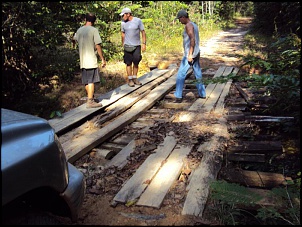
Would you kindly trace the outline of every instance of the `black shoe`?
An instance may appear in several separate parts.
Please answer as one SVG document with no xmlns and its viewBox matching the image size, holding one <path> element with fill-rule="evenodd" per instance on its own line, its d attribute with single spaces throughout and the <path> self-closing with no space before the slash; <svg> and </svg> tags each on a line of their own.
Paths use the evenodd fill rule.
<svg viewBox="0 0 302 227">
<path fill-rule="evenodd" d="M 198 97 L 202 99 L 206 99 L 206 97 Z"/>
<path fill-rule="evenodd" d="M 181 103 L 182 102 L 182 98 L 175 98 L 177 99 L 173 102 L 176 103 Z"/>
</svg>

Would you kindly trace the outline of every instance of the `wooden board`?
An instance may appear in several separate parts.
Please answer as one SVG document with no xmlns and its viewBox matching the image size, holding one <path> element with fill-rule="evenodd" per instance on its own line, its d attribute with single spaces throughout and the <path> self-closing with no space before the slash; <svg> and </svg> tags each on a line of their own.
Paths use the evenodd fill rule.
<svg viewBox="0 0 302 227">
<path fill-rule="evenodd" d="M 232 82 L 232 80 L 228 80 L 225 84 L 224 82 L 224 87 L 222 92 L 219 98 L 219 99 L 216 104 L 214 111 L 215 114 L 219 114 L 222 115 L 224 110 L 225 97 L 229 94 L 229 92 Z M 240 71 L 239 70 L 238 68 L 233 68 L 231 72 L 234 75 L 238 75 L 236 74 Z M 227 76 L 228 75 L 227 73 L 229 72 L 225 71 L 223 75 L 223 76 Z M 232 67 L 228 67 L 229 70 Z"/>
<path fill-rule="evenodd" d="M 170 109 L 188 109 L 191 105 L 191 103 L 187 102 L 177 103 L 169 102 L 165 102 L 162 104 L 163 108 Z"/>
<path fill-rule="evenodd" d="M 206 114 L 210 114 L 212 109 L 214 108 L 224 88 L 226 83 L 217 83 L 215 87 L 208 98 L 206 100 L 205 104 L 203 105 L 203 109 Z M 233 68 L 234 67 L 225 67 L 225 68 L 221 76 L 223 76 L 221 77 L 229 75 L 232 72 Z M 224 98 L 223 99 L 224 101 Z"/>
<path fill-rule="evenodd" d="M 111 138 L 111 142 L 125 145 L 125 146 L 132 141 L 135 137 L 134 133 L 133 135 L 130 134 L 124 135 L 125 134 L 121 135 L 117 134 L 114 138 Z"/>
<path fill-rule="evenodd" d="M 215 129 L 215 134 L 210 141 L 204 143 L 197 149 L 202 152 L 203 156 L 200 164 L 193 173 L 188 186 L 187 187 L 187 191 L 188 191 L 181 215 L 193 215 L 202 217 L 203 211 L 205 207 L 207 200 L 211 181 L 217 178 L 218 173 L 221 167 L 223 156 L 221 151 L 221 147 L 224 142 L 229 138 L 229 136 L 225 119 L 221 118 L 219 120 L 220 124 L 213 124 L 213 128 Z"/>
<path fill-rule="evenodd" d="M 183 166 L 183 160 L 191 151 L 192 147 L 180 146 L 179 148 L 175 148 L 171 154 L 168 158 L 166 163 L 163 165 L 154 178 L 140 197 L 136 205 L 147 206 L 149 207 L 160 208 L 161 205 L 166 194 L 173 184 L 175 180 L 179 177 L 181 170 Z"/>
<path fill-rule="evenodd" d="M 106 163 L 105 168 L 112 167 L 110 166 L 115 166 L 121 169 L 126 165 L 128 161 L 127 162 L 127 157 L 134 151 L 135 147 L 135 141 L 133 138 L 132 142 L 131 140 L 127 146 L 126 146 L 113 157 L 110 161 Z"/>
<path fill-rule="evenodd" d="M 91 151 L 96 153 L 95 155 L 99 157 L 101 157 L 105 159 L 110 159 L 117 153 L 113 150 L 105 149 L 95 148 Z"/>
<path fill-rule="evenodd" d="M 236 87 L 240 94 L 245 100 L 248 104 L 249 103 L 251 99 L 250 98 L 243 90 L 238 82 L 233 84 L 236 86 L 234 87 Z"/>
<path fill-rule="evenodd" d="M 111 105 L 107 108 L 105 113 L 101 114 L 98 115 L 91 120 L 95 124 L 99 125 L 99 126 L 106 122 L 107 122 L 117 116 L 123 112 L 128 109 L 141 99 L 145 97 L 150 91 L 164 81 L 168 79 L 171 75 L 171 73 L 167 73 L 162 76 L 143 86 L 142 86 L 134 92 L 120 99 L 116 102 Z"/>
<path fill-rule="evenodd" d="M 223 171 L 225 174 L 225 179 L 229 180 L 229 181 L 234 183 L 238 183 L 242 185 L 250 187 L 254 187 L 271 188 L 286 184 L 286 180 L 293 180 L 289 177 L 285 177 L 284 175 L 277 173 L 264 172 L 256 171 L 251 171 L 239 169 L 235 169 L 227 168 Z"/>
<path fill-rule="evenodd" d="M 246 113 L 231 114 L 226 116 L 226 118 L 230 121 L 242 121 L 259 122 L 275 122 L 290 121 L 294 121 L 295 118 L 293 117 L 274 116 L 254 115 L 249 115 L 245 112 Z M 241 111 L 243 110 L 238 110 Z"/>
<path fill-rule="evenodd" d="M 134 121 L 140 117 L 141 113 L 145 111 L 151 107 L 175 86 L 176 79 L 176 75 L 174 75 L 151 91 L 146 97 L 135 104 L 132 108 L 120 115 L 115 119 L 100 129 L 95 129 L 85 133 L 80 137 L 76 137 L 62 144 L 64 150 L 67 158 L 69 162 L 73 162 L 88 152 L 93 148 L 97 146 L 121 130 L 127 125 Z M 172 74 L 175 71 L 171 71 Z"/>
<path fill-rule="evenodd" d="M 154 176 L 160 168 L 162 164 L 166 159 L 169 155 L 176 145 L 176 139 L 172 136 L 166 136 L 163 143 L 158 146 L 154 153 L 148 156 L 148 157 L 129 180 L 125 183 L 121 189 L 115 196 L 113 199 L 115 202 L 122 203 L 126 203 L 130 202 L 133 203 L 137 200 L 148 185 L 148 182 L 151 181 Z"/>
<path fill-rule="evenodd" d="M 102 143 L 102 145 L 97 148 L 101 149 L 105 149 L 112 150 L 116 152 L 118 152 L 124 148 L 124 145 L 122 145 L 114 143 L 108 142 L 104 142 L 106 143 Z"/>
<path fill-rule="evenodd" d="M 273 151 L 282 152 L 282 145 L 281 141 L 240 141 L 239 143 L 230 147 L 229 146 L 228 152 L 231 153 L 238 152 L 236 153 L 243 152 L 241 153 L 256 152 L 266 152 Z"/>
<path fill-rule="evenodd" d="M 206 99 L 197 99 L 188 109 L 189 112 L 184 113 L 180 119 L 175 119 L 174 122 L 187 122 L 191 121 L 195 119 L 197 114 L 202 114 L 203 116 L 205 112 L 211 110 L 214 106 L 214 105 L 217 101 L 218 97 L 220 96 L 221 88 L 216 89 L 217 84 L 212 84 L 212 83 L 206 86 Z M 215 77 L 219 77 L 223 75 L 225 71 L 229 74 L 230 69 L 233 67 L 229 67 L 221 66 L 216 72 L 214 76 Z"/>
<path fill-rule="evenodd" d="M 198 99 L 193 103 L 189 109 L 190 111 L 194 111 L 202 109 L 203 106 L 207 100 L 212 94 L 213 91 L 216 86 L 216 84 L 213 84 L 211 83 L 206 86 L 206 99 Z M 226 68 L 225 66 L 220 66 L 218 70 L 216 72 L 214 76 L 214 78 L 219 77 L 221 76 Z"/>
<path fill-rule="evenodd" d="M 265 161 L 265 154 L 259 154 L 241 153 L 235 153 L 231 154 L 227 154 L 226 159 L 228 160 L 226 161 L 247 162 L 260 162 L 264 163 Z"/>
<path fill-rule="evenodd" d="M 221 94 L 218 101 L 217 102 L 214 110 L 213 113 L 222 115 L 224 110 L 225 97 L 228 95 L 230 88 L 230 87 L 232 83 L 231 81 L 232 80 L 228 81 L 225 85 Z"/>
<path fill-rule="evenodd" d="M 103 107 L 87 109 L 86 107 L 86 103 L 71 110 L 63 114 L 61 118 L 55 118 L 48 121 L 50 125 L 54 128 L 56 133 L 58 133 L 63 130 L 67 128 L 90 115 L 96 112 L 101 112 L 99 111 L 105 108 L 119 99 L 132 92 L 140 87 L 134 86 L 136 87 L 130 87 L 126 84 L 125 84 L 97 98 L 102 101 Z M 148 83 L 168 72 L 170 70 L 158 70 L 147 73 L 140 81 L 144 84 Z M 169 69 L 172 70 L 174 69 Z"/>
</svg>

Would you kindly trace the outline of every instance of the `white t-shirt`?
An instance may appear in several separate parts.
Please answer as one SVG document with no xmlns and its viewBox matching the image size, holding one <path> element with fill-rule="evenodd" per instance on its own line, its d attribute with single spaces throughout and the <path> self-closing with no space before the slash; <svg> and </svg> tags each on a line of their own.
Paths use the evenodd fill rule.
<svg viewBox="0 0 302 227">
<path fill-rule="evenodd" d="M 91 26 L 81 26 L 77 31 L 74 36 L 74 39 L 77 40 L 79 48 L 80 64 L 80 68 L 90 69 L 99 67 L 98 66 L 97 51 L 95 45 L 98 44 L 102 43 L 102 41 L 98 31 L 95 27 Z"/>
</svg>

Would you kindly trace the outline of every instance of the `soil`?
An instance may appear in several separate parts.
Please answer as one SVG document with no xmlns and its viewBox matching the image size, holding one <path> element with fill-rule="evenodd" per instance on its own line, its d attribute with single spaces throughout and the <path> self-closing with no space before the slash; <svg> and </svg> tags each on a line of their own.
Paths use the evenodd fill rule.
<svg viewBox="0 0 302 227">
<path fill-rule="evenodd" d="M 166 198 L 160 209 L 127 205 L 119 204 L 116 206 L 111 206 L 112 200 L 118 191 L 124 179 L 133 174 L 139 163 L 133 163 L 122 172 L 118 174 L 122 182 L 110 181 L 110 176 L 117 175 L 116 169 L 111 169 L 106 172 L 97 171 L 97 163 L 93 164 L 90 158 L 89 165 L 88 163 L 90 156 L 86 156 L 76 162 L 75 165 L 82 170 L 86 168 L 85 177 L 86 177 L 87 189 L 84 202 L 77 223 L 71 223 L 68 218 L 61 221 L 68 225 L 111 225 L 134 226 L 148 226 L 159 225 L 163 226 L 182 225 L 218 225 L 219 223 L 210 216 L 202 218 L 188 215 L 181 215 L 182 206 L 185 196 L 185 184 L 183 181 L 176 184 Z M 202 44 L 200 62 L 204 72 L 215 72 L 222 65 L 239 67 L 242 62 L 235 56 L 242 51 L 243 37 L 251 22 L 251 18 L 244 18 L 237 21 L 237 27 L 224 32 L 221 32 L 214 37 Z M 179 65 L 181 58 L 181 52 L 177 55 L 170 56 L 169 63 L 175 63 Z M 95 187 L 95 182 L 97 182 L 104 187 Z M 87 171 L 88 164 L 90 169 L 95 169 L 95 171 Z M 102 179 L 108 180 L 106 182 L 98 182 Z M 178 197 L 171 196 L 173 192 Z M 106 69 L 110 71 L 110 66 Z"/>
</svg>

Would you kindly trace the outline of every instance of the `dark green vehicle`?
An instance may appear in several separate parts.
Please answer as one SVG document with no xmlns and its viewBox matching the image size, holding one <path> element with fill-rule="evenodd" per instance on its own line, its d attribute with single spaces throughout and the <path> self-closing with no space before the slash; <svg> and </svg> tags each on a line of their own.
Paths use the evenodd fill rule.
<svg viewBox="0 0 302 227">
<path fill-rule="evenodd" d="M 1 153 L 2 193 L 2 224 L 10 219 L 16 221 L 18 215 L 22 215 L 28 211 L 33 212 L 37 211 L 71 218 L 72 222 L 76 222 L 83 201 L 85 190 L 85 183 L 83 174 L 76 168 L 66 160 L 65 154 L 54 130 L 49 124 L 47 120 L 34 116 L 2 108 L 1 111 L 1 132 L 2 136 Z M 29 215 L 24 217 L 22 222 L 31 223 L 35 224 L 33 220 L 29 221 Z M 30 215 L 34 219 L 40 215 Z M 42 224 L 40 219 L 39 223 Z"/>
</svg>

